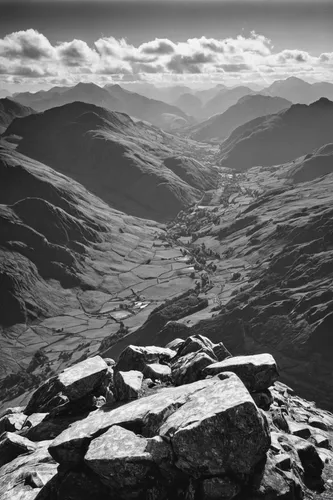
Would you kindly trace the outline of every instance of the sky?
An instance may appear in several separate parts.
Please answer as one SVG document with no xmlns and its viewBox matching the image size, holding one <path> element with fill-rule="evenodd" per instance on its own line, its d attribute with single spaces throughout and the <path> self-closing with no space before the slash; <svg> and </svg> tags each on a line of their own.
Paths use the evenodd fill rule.
<svg viewBox="0 0 333 500">
<path fill-rule="evenodd" d="M 230 85 L 253 82 L 264 86 L 277 79 L 298 76 L 311 82 L 320 80 L 333 81 L 333 0 L 100 0 L 0 0 L 0 87 L 12 91 L 41 89 L 60 84 L 71 85 L 81 81 L 92 81 L 101 85 L 114 81 L 147 81 L 163 84 L 173 82 L 208 85 L 220 82 Z"/>
</svg>

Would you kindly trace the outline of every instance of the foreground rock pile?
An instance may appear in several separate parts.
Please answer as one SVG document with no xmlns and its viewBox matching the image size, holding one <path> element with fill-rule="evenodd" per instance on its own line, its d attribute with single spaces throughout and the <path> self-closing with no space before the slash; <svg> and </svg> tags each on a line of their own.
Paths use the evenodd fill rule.
<svg viewBox="0 0 333 500">
<path fill-rule="evenodd" d="M 232 357 L 223 344 L 214 344 L 206 337 L 196 335 L 185 339 L 175 339 L 165 347 L 139 347 L 130 345 L 122 352 L 117 362 L 97 356 L 84 360 L 45 382 L 32 396 L 26 408 L 8 408 L 0 417 L 0 499 L 81 500 L 94 498 L 123 500 L 132 499 L 242 500 L 316 498 L 326 487 L 325 478 L 332 465 L 331 441 L 333 426 L 333 416 L 294 395 L 291 389 L 277 381 L 278 369 L 272 356 L 268 354 Z"/>
</svg>

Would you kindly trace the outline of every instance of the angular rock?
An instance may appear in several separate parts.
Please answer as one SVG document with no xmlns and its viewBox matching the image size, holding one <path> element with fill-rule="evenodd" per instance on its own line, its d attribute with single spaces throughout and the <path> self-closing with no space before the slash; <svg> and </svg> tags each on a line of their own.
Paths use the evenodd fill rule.
<svg viewBox="0 0 333 500">
<path fill-rule="evenodd" d="M 308 426 L 294 421 L 289 418 L 287 418 L 288 428 L 289 426 L 289 432 L 294 435 L 300 437 L 304 439 L 308 439 L 311 435 L 311 432 Z"/>
<path fill-rule="evenodd" d="M 48 413 L 34 413 L 27 417 L 24 423 L 24 428 L 30 428 L 35 427 L 41 423 L 48 415 Z"/>
<path fill-rule="evenodd" d="M 275 457 L 269 454 L 267 458 L 258 466 L 253 479 L 252 493 L 247 496 L 247 500 L 263 500 L 267 499 L 278 500 L 303 500 L 303 491 L 298 478 L 292 472 L 284 471 L 276 467 Z"/>
<path fill-rule="evenodd" d="M 133 496 L 141 490 L 145 490 L 155 484 L 162 479 L 161 469 L 168 467 L 172 462 L 172 451 L 171 446 L 158 437 L 152 438 L 145 438 L 137 435 L 130 431 L 118 426 L 114 426 L 99 438 L 93 440 L 89 447 L 84 459 L 87 466 L 93 470 L 99 477 L 102 482 L 107 485 L 114 494 L 121 495 L 122 491 L 130 491 Z"/>
<path fill-rule="evenodd" d="M 114 381 L 115 385 L 114 390 L 116 399 L 119 401 L 127 401 L 135 399 L 139 397 L 143 379 L 143 375 L 140 371 L 133 370 L 129 371 L 118 371 L 116 372 Z"/>
<path fill-rule="evenodd" d="M 148 437 L 152 437 L 158 434 L 159 430 L 165 419 L 183 405 L 189 399 L 191 395 L 204 389 L 211 387 L 217 392 L 223 387 L 222 382 L 217 378 L 204 380 L 178 387 L 164 388 L 155 394 L 137 400 L 116 408 L 104 409 L 93 412 L 87 417 L 74 423 L 61 433 L 50 445 L 49 452 L 55 460 L 62 464 L 75 465 L 83 461 L 84 456 L 91 441 L 97 436 L 101 435 L 114 425 L 120 425 Z M 251 405 L 253 401 L 251 397 Z"/>
<path fill-rule="evenodd" d="M 251 392 L 259 392 L 269 388 L 278 378 L 278 372 L 276 363 L 273 357 L 269 354 L 258 354 L 260 355 L 244 356 L 240 356 L 229 358 L 221 362 L 215 363 L 204 370 L 204 374 L 213 376 L 226 371 L 230 371 L 236 373 L 250 391 Z"/>
<path fill-rule="evenodd" d="M 172 379 L 173 383 L 177 386 L 194 382 L 200 379 L 205 377 L 203 369 L 215 362 L 214 361 L 213 358 L 204 352 L 193 352 L 188 354 L 177 359 L 177 360 L 172 366 Z"/>
<path fill-rule="evenodd" d="M 204 352 L 210 356 L 215 360 L 215 355 L 213 349 L 214 345 L 208 338 L 198 334 L 193 336 L 188 337 L 182 347 L 179 349 L 178 354 L 180 356 L 185 356 L 190 353 L 197 352 Z"/>
<path fill-rule="evenodd" d="M 312 417 L 308 419 L 308 424 L 313 427 L 319 429 L 326 431 L 328 430 L 328 425 L 321 419 L 317 417 Z"/>
<path fill-rule="evenodd" d="M 36 483 L 32 484 L 32 477 L 38 475 L 40 481 L 45 484 L 57 473 L 57 465 L 49 454 L 47 449 L 50 442 L 44 441 L 36 444 L 36 450 L 30 454 L 21 455 L 9 463 L 1 467 L 0 472 L 0 496 L 1 500 L 33 500 L 39 494 L 40 490 Z"/>
<path fill-rule="evenodd" d="M 21 430 L 25 422 L 27 417 L 25 414 L 21 413 L 14 413 L 12 414 L 7 414 L 0 419 L 0 434 L 4 432 L 15 432 Z"/>
<path fill-rule="evenodd" d="M 24 454 L 28 454 L 34 452 L 36 448 L 35 444 L 29 440 L 23 437 L 10 432 L 6 432 L 1 435 L 0 442 L 0 467 L 10 462 L 20 455 Z"/>
<path fill-rule="evenodd" d="M 239 494 L 241 490 L 241 486 L 230 479 L 226 477 L 222 478 L 214 477 L 216 478 L 212 478 L 206 479 L 202 482 L 200 498 L 203 500 L 231 500 Z"/>
<path fill-rule="evenodd" d="M 330 440 L 327 435 L 319 430 L 318 431 L 312 432 L 309 440 L 317 447 L 320 448 L 324 448 L 328 449 L 330 446 Z"/>
<path fill-rule="evenodd" d="M 50 379 L 37 389 L 30 399 L 25 411 L 27 415 L 38 412 L 47 412 L 59 406 L 65 405 L 69 402 L 76 401 L 93 392 L 102 382 L 108 371 L 108 366 L 100 356 L 91 357 L 66 369 L 57 376 Z"/>
<path fill-rule="evenodd" d="M 155 363 L 156 364 L 147 364 L 144 370 L 143 374 L 145 378 L 149 378 L 153 380 L 157 380 L 166 381 L 170 380 L 171 376 L 171 368 L 167 365 L 163 365 Z"/>
<path fill-rule="evenodd" d="M 222 342 L 213 345 L 213 351 L 218 361 L 223 361 L 228 358 L 232 356 L 231 354 L 226 348 Z"/>
<path fill-rule="evenodd" d="M 185 340 L 180 338 L 175 338 L 175 339 L 168 343 L 165 347 L 174 351 L 178 353 L 179 349 L 185 344 Z"/>
<path fill-rule="evenodd" d="M 176 356 L 176 352 L 171 349 L 153 346 L 142 347 L 130 345 L 124 349 L 120 355 L 116 368 L 117 371 L 127 371 L 134 370 L 143 371 L 146 364 L 155 363 L 163 363 L 168 362 Z"/>
<path fill-rule="evenodd" d="M 214 379 L 206 387 L 190 396 L 185 404 L 167 418 L 160 431 L 160 435 L 170 439 L 177 458 L 176 466 L 181 470 L 194 476 L 206 475 L 211 476 L 231 473 L 249 475 L 252 469 L 264 456 L 270 445 L 270 439 L 267 421 L 264 415 L 259 411 L 249 393 L 239 378 L 231 372 L 224 380 Z"/>
</svg>

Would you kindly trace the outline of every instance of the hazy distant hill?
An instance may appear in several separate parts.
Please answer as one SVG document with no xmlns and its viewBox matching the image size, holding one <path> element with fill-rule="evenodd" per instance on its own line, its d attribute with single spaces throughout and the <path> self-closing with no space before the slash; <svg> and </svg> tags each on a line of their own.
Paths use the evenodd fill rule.
<svg viewBox="0 0 333 500">
<path fill-rule="evenodd" d="M 0 134 L 3 133 L 8 126 L 13 120 L 14 118 L 19 117 L 23 117 L 31 114 L 36 112 L 34 110 L 28 107 L 22 105 L 8 98 L 3 98 L 5 99 L 0 99 Z"/>
<path fill-rule="evenodd" d="M 291 102 L 281 98 L 261 95 L 247 95 L 242 98 L 234 105 L 229 108 L 222 114 L 215 115 L 207 120 L 190 128 L 189 131 L 192 138 L 199 141 L 203 141 L 215 139 L 221 140 L 229 136 L 234 129 L 245 123 L 258 117 L 278 112 L 291 106 Z"/>
<path fill-rule="evenodd" d="M 255 119 L 236 129 L 220 146 L 221 164 L 226 167 L 242 170 L 259 165 L 263 166 L 278 165 L 292 160 L 306 154 L 313 149 L 317 148 L 331 141 L 333 134 L 333 102 L 323 98 L 310 105 L 293 105 L 288 109 L 275 114 Z"/>
<path fill-rule="evenodd" d="M 30 106 L 39 111 L 43 111 L 54 107 L 58 107 L 72 102 L 79 101 L 107 108 L 112 111 L 117 111 L 124 112 L 139 119 L 148 121 L 155 125 L 168 128 L 168 125 L 163 118 L 163 113 L 168 113 L 179 116 L 187 120 L 186 114 L 175 106 L 169 105 L 163 102 L 150 99 L 123 89 L 118 85 L 113 85 L 102 88 L 92 83 L 80 83 L 73 87 L 56 87 L 47 91 L 43 91 L 33 94 L 29 93 L 15 94 L 15 100 L 25 105 Z"/>
<path fill-rule="evenodd" d="M 229 89 L 223 89 L 206 103 L 202 110 L 202 117 L 207 118 L 220 113 L 224 113 L 228 108 L 236 103 L 241 98 L 247 95 L 255 94 L 249 87 L 243 86 L 233 88 Z"/>
<path fill-rule="evenodd" d="M 166 167 L 164 160 L 169 157 L 184 155 L 184 144 L 181 139 L 176 138 L 142 122 L 134 122 L 129 116 L 84 103 L 76 102 L 71 104 L 56 108 L 22 119 L 15 120 L 7 130 L 6 135 L 13 134 L 23 138 L 18 147 L 19 151 L 52 167 L 77 180 L 112 206 L 129 214 L 161 220 L 177 214 L 180 210 L 196 201 L 202 195 L 202 190 L 211 188 L 216 182 L 216 171 L 205 167 L 197 161 L 192 168 L 201 171 L 200 189 L 189 179 L 185 182 L 181 175 Z"/>
<path fill-rule="evenodd" d="M 278 96 L 289 100 L 295 103 L 300 103 L 309 104 L 323 97 L 333 100 L 333 84 L 325 82 L 318 82 L 314 84 L 310 84 L 301 79 L 295 77 L 291 77 L 284 80 L 275 81 L 272 85 L 265 89 L 267 93 L 273 96 Z"/>
<path fill-rule="evenodd" d="M 200 117 L 202 105 L 202 102 L 199 97 L 190 93 L 183 93 L 174 103 L 175 105 L 189 115 L 191 115 L 195 117 Z"/>
</svg>

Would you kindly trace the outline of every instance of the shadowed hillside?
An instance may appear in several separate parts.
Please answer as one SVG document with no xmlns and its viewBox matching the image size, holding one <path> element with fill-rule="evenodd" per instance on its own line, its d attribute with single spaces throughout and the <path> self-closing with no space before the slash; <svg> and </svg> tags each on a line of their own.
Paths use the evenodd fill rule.
<svg viewBox="0 0 333 500">
<path fill-rule="evenodd" d="M 206 183 L 201 187 L 190 178 L 186 181 L 163 163 L 164 158 L 191 150 L 191 144 L 161 131 L 147 124 L 134 122 L 130 117 L 124 114 L 110 112 L 105 109 L 83 103 L 73 103 L 59 108 L 55 108 L 29 118 L 15 121 L 7 130 L 6 135 L 14 135 L 22 137 L 18 147 L 19 151 L 48 165 L 77 180 L 112 206 L 129 214 L 156 219 L 164 219 L 175 215 L 183 208 L 193 203 L 202 196 L 202 189 L 214 187 L 216 181 L 216 171 L 197 162 L 193 163 L 192 171 L 197 171 L 195 175 L 205 177 Z"/>
<path fill-rule="evenodd" d="M 300 156 L 305 155 L 312 150 L 332 141 L 333 127 L 333 103 L 324 97 L 311 105 L 293 105 L 288 109 L 277 114 L 255 119 L 238 128 L 221 144 L 220 151 L 221 165 L 227 167 L 242 171 L 253 166 L 267 166 L 276 165 L 290 161 Z"/>
<path fill-rule="evenodd" d="M 187 132 L 193 139 L 200 141 L 221 140 L 229 136 L 232 131 L 238 127 L 258 117 L 276 113 L 291 106 L 291 102 L 281 98 L 259 95 L 247 95 L 242 98 L 234 105 L 229 108 L 222 114 L 215 115 L 207 120 L 188 129 Z"/>
</svg>

